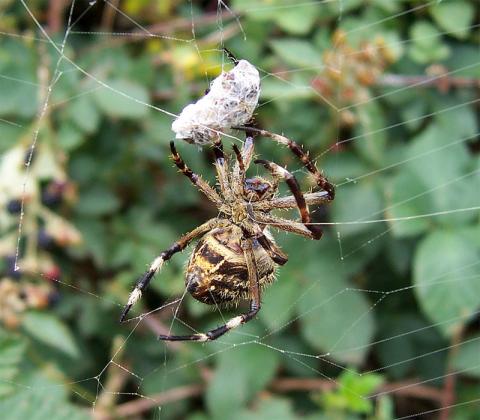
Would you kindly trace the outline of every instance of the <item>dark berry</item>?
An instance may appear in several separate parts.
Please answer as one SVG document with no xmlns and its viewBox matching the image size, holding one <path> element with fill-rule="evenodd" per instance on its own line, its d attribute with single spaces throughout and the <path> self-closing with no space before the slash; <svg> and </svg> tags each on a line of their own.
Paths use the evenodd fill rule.
<svg viewBox="0 0 480 420">
<path fill-rule="evenodd" d="M 49 207 L 54 207 L 61 203 L 66 184 L 65 182 L 53 181 L 46 186 L 42 191 L 41 200 L 43 204 Z"/>
<path fill-rule="evenodd" d="M 61 299 L 61 295 L 59 291 L 55 290 L 51 292 L 50 292 L 48 296 L 48 304 L 49 306 L 53 306 L 57 304 L 60 300 Z"/>
<path fill-rule="evenodd" d="M 42 249 L 47 249 L 51 247 L 53 243 L 53 237 L 49 235 L 45 229 L 41 228 L 38 232 L 38 234 L 37 238 L 39 247 L 44 248 Z"/>
<path fill-rule="evenodd" d="M 42 203 L 46 206 L 49 207 L 54 207 L 58 205 L 61 201 L 61 194 L 59 194 L 55 191 L 51 191 L 47 189 L 47 190 L 42 191 L 41 198 Z"/>
<path fill-rule="evenodd" d="M 17 214 L 20 213 L 22 206 L 22 201 L 18 199 L 13 199 L 8 202 L 6 207 L 8 212 L 13 215 L 13 214 Z"/>
<path fill-rule="evenodd" d="M 21 271 L 19 270 L 15 270 L 16 264 L 15 265 L 16 260 L 16 256 L 10 255 L 12 256 L 8 256 L 4 257 L 5 268 L 6 276 L 16 280 L 20 279 L 21 275 Z"/>
</svg>

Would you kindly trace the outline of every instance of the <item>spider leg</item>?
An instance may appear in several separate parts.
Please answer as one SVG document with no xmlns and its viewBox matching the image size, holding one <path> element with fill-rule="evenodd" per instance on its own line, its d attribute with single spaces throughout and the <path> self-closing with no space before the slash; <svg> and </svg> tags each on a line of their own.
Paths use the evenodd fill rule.
<svg viewBox="0 0 480 420">
<path fill-rule="evenodd" d="M 268 254 L 272 260 L 276 263 L 280 265 L 284 265 L 288 260 L 288 256 L 282 251 L 280 247 L 276 244 L 263 233 L 261 235 L 257 236 L 257 240 L 262 247 Z"/>
<path fill-rule="evenodd" d="M 261 225 L 267 225 L 277 229 L 301 235 L 310 239 L 315 239 L 312 233 L 303 223 L 297 222 L 266 214 L 257 214 L 255 222 Z"/>
<path fill-rule="evenodd" d="M 120 318 L 120 322 L 124 321 L 132 306 L 141 298 L 142 294 L 149 284 L 152 279 L 162 267 L 165 261 L 169 260 L 174 254 L 181 251 L 195 238 L 204 234 L 219 225 L 221 223 L 216 219 L 210 219 L 210 220 L 201 225 L 190 232 L 184 235 L 177 241 L 167 249 L 162 252 L 159 256 L 154 259 L 149 268 L 144 275 L 139 278 L 134 288 L 129 297 L 128 301 L 123 310 Z"/>
<path fill-rule="evenodd" d="M 246 262 L 249 279 L 250 301 L 250 307 L 249 311 L 245 313 L 232 318 L 222 325 L 205 333 L 200 333 L 189 335 L 180 336 L 170 335 L 160 335 L 158 339 L 168 341 L 196 341 L 203 342 L 215 340 L 229 331 L 253 319 L 260 309 L 261 305 L 260 300 L 260 291 L 257 272 L 258 273 L 253 250 L 252 238 L 247 238 L 242 241 L 242 246 Z"/>
<path fill-rule="evenodd" d="M 311 220 L 307 204 L 299 185 L 294 175 L 289 172 L 289 171 L 274 163 L 266 160 L 255 160 L 255 164 L 261 164 L 271 172 L 272 176 L 285 180 L 285 181 L 293 195 L 300 213 L 302 222 L 312 233 L 314 239 L 320 239 L 323 233 L 321 228 L 317 225 L 311 225 Z"/>
<path fill-rule="evenodd" d="M 236 196 L 242 196 L 244 191 L 245 176 L 246 172 L 244 163 L 243 158 L 240 151 L 234 143 L 233 148 L 236 158 L 236 162 L 233 171 L 233 179 L 234 181 L 233 186 Z"/>
<path fill-rule="evenodd" d="M 232 62 L 235 66 L 237 65 L 239 61 L 231 51 L 229 51 L 226 47 L 222 47 L 223 51 L 226 55 Z"/>
<path fill-rule="evenodd" d="M 263 130 L 248 126 L 241 127 L 232 127 L 244 131 L 247 133 L 255 133 L 273 140 L 288 147 L 302 162 L 306 168 L 313 176 L 317 185 L 328 193 L 329 202 L 333 200 L 335 196 L 335 187 L 327 178 L 320 173 L 310 158 L 307 152 L 304 151 L 302 147 L 292 140 L 286 137 Z"/>
<path fill-rule="evenodd" d="M 279 197 L 274 198 L 269 201 L 263 201 L 251 203 L 254 210 L 269 211 L 275 209 L 292 209 L 298 207 L 295 197 L 293 196 Z M 305 193 L 304 195 L 305 201 L 307 205 L 313 205 L 324 204 L 330 201 L 326 196 L 329 194 L 325 191 L 319 191 L 311 193 Z"/>
<path fill-rule="evenodd" d="M 220 136 L 217 137 L 213 144 L 213 149 L 215 157 L 215 166 L 218 180 L 220 188 L 224 197 L 231 197 L 232 191 L 231 193 L 230 182 L 228 172 L 228 167 L 223 150 L 223 145 L 221 141 Z"/>
<path fill-rule="evenodd" d="M 207 196 L 208 199 L 218 205 L 221 205 L 221 199 L 217 192 L 205 181 L 198 175 L 193 172 L 185 163 L 179 154 L 176 149 L 173 141 L 170 141 L 170 147 L 173 160 L 178 169 L 186 176 L 187 176 L 194 185 Z"/>
<path fill-rule="evenodd" d="M 233 168 L 233 172 L 234 187 L 236 195 L 239 196 L 243 195 L 244 191 L 244 187 L 246 178 L 246 172 L 251 162 L 253 156 L 254 144 L 254 140 L 253 136 L 247 135 L 243 146 L 241 152 L 235 144 L 233 146 L 234 154 L 235 152 L 236 161 Z"/>
<path fill-rule="evenodd" d="M 241 153 L 244 162 L 245 168 L 247 171 L 251 163 L 252 157 L 253 159 L 254 145 L 254 136 L 255 135 L 251 134 L 250 135 L 246 135 L 246 138 L 242 148 Z"/>
<path fill-rule="evenodd" d="M 286 197 L 278 197 L 273 199 L 269 202 L 265 203 L 266 210 L 277 209 L 289 209 L 297 207 L 296 197 L 292 196 L 288 196 Z M 331 200 L 327 197 L 328 193 L 325 191 L 316 191 L 318 192 L 308 193 L 304 194 L 304 198 L 307 205 L 314 205 L 323 204 L 328 202 Z"/>
</svg>

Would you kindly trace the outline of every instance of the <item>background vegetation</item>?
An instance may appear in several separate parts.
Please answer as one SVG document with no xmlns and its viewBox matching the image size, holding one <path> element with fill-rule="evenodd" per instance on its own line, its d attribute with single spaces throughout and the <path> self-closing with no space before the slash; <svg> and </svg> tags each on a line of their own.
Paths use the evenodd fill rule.
<svg viewBox="0 0 480 420">
<path fill-rule="evenodd" d="M 358 418 L 390 419 L 395 417 L 478 419 L 480 265 L 478 100 L 480 73 L 477 1 L 406 1 L 360 0 L 302 3 L 285 0 L 227 2 L 233 13 L 211 1 L 76 1 L 66 44 L 62 44 L 70 10 L 70 2 L 33 0 L 25 3 L 53 42 L 48 42 L 22 2 L 0 1 L 0 319 L 0 412 L 11 418 L 87 418 L 290 419 L 303 416 L 313 419 Z M 218 342 L 206 344 L 164 344 L 155 337 L 171 327 L 177 333 L 212 328 L 228 316 L 186 297 L 176 315 L 184 322 L 173 322 L 175 307 L 171 305 L 143 319 L 120 325 L 117 319 L 134 281 L 152 259 L 180 235 L 215 215 L 215 209 L 173 168 L 168 153 L 172 118 L 141 101 L 175 114 L 201 94 L 227 61 L 220 49 L 223 42 L 233 53 L 257 65 L 263 78 L 261 103 L 255 119 L 260 126 L 300 141 L 338 187 L 334 204 L 314 210 L 316 221 L 332 223 L 319 243 L 279 233 L 278 240 L 291 257 L 279 272 L 277 283 L 266 290 L 258 319 Z M 135 313 L 144 314 L 184 294 L 183 269 L 188 252 L 175 257 L 155 280 Z M 281 147 L 259 140 L 257 152 L 296 171 L 306 189 L 309 182 L 294 156 Z M 193 170 L 214 181 L 210 152 L 182 143 L 177 146 Z M 14 268 L 20 224 L 19 268 Z"/>
</svg>

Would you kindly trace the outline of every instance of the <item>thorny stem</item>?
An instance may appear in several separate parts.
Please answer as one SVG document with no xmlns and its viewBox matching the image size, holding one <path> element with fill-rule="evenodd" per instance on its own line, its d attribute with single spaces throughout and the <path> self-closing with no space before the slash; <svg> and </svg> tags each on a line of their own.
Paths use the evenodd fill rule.
<svg viewBox="0 0 480 420">
<path fill-rule="evenodd" d="M 147 398 L 141 398 L 119 405 L 115 411 L 116 416 L 132 416 L 159 406 L 165 404 L 185 399 L 202 395 L 206 387 L 206 384 L 194 384 L 170 389 L 164 392 L 153 395 Z M 440 404 L 443 396 L 442 390 L 430 386 L 422 385 L 412 380 L 391 383 L 383 385 L 376 391 L 380 393 L 391 393 L 399 396 L 416 398 L 430 400 Z M 335 382 L 324 379 L 302 378 L 278 378 L 273 381 L 270 386 L 271 390 L 278 393 L 297 392 L 326 391 L 334 389 L 338 386 Z M 213 378 L 213 372 L 209 369 L 205 367 L 201 368 L 201 376 L 207 383 Z"/>
<path fill-rule="evenodd" d="M 451 88 L 461 88 L 476 87 L 480 88 L 480 78 L 456 77 L 452 77 L 447 75 L 443 76 L 432 76 L 426 75 L 408 76 L 393 74 L 385 74 L 379 79 L 378 84 L 382 86 L 394 87 L 415 86 L 420 84 L 424 87 L 435 87 L 442 91 L 447 91 Z"/>
<path fill-rule="evenodd" d="M 201 395 L 204 390 L 204 385 L 200 384 L 194 384 L 170 389 L 164 392 L 152 395 L 151 397 L 138 399 L 124 403 L 118 406 L 115 411 L 115 417 L 128 417 L 136 415 L 140 413 L 160 406 L 169 403 Z"/>
<path fill-rule="evenodd" d="M 440 415 L 439 420 L 449 420 L 450 416 L 451 406 L 455 404 L 456 397 L 455 388 L 456 379 L 457 375 L 453 374 L 449 374 L 445 379 L 442 395 L 441 403 L 442 407 L 446 407 L 442 411 Z M 463 333 L 463 327 L 459 327 L 454 333 L 452 337 L 451 343 L 451 347 L 448 353 L 447 364 L 447 374 L 455 371 L 452 365 L 455 357 L 459 350 L 459 345 L 462 341 Z"/>
<path fill-rule="evenodd" d="M 55 34 L 59 33 L 62 28 L 63 18 L 63 13 L 68 2 L 61 0 L 50 0 L 49 5 L 47 17 L 48 25 L 48 29 L 51 34 Z"/>
<path fill-rule="evenodd" d="M 100 26 L 102 30 L 108 32 L 112 31 L 113 26 L 119 3 L 119 0 L 110 0 L 110 4 L 106 3 L 103 12 Z"/>
</svg>

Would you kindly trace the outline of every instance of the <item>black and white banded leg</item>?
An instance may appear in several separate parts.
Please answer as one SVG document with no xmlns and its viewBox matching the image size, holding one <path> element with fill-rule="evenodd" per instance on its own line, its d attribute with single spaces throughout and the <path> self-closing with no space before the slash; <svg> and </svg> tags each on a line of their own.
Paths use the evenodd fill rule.
<svg viewBox="0 0 480 420">
<path fill-rule="evenodd" d="M 170 247 L 164 251 L 157 257 L 154 260 L 144 275 L 139 278 L 134 288 L 129 297 L 128 301 L 123 310 L 120 318 L 120 322 L 123 322 L 131 308 L 141 297 L 144 291 L 148 286 L 153 277 L 159 272 L 165 262 L 171 258 L 174 254 L 183 250 L 193 239 L 206 233 L 221 224 L 217 219 L 210 219 L 210 220 L 201 225 L 190 232 L 184 235 Z"/>
<path fill-rule="evenodd" d="M 249 311 L 241 315 L 232 318 L 222 325 L 205 333 L 200 333 L 189 335 L 175 336 L 177 335 L 160 335 L 158 339 L 168 341 L 190 341 L 205 342 L 215 340 L 229 331 L 242 325 L 253 319 L 259 311 L 261 306 L 260 301 L 260 290 L 258 280 L 257 269 L 253 249 L 252 238 L 242 240 L 242 246 L 246 262 L 249 279 L 250 303 L 250 307 Z"/>
</svg>

